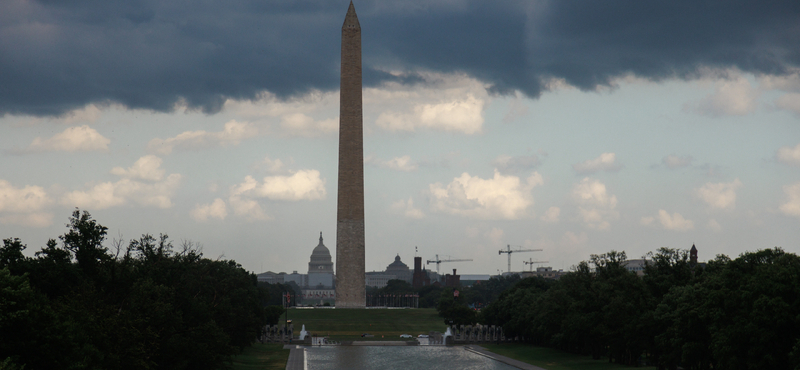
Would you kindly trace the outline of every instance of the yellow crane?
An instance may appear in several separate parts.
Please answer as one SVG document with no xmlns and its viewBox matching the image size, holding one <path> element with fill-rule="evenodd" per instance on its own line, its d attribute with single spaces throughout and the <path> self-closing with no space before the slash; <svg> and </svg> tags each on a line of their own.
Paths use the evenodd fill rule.
<svg viewBox="0 0 800 370">
<path fill-rule="evenodd" d="M 508 268 L 507 272 L 511 272 L 511 253 L 528 252 L 541 251 L 544 249 L 516 249 L 512 250 L 510 245 L 507 245 L 507 249 L 505 250 L 499 250 L 499 255 L 504 253 L 508 254 Z"/>
</svg>

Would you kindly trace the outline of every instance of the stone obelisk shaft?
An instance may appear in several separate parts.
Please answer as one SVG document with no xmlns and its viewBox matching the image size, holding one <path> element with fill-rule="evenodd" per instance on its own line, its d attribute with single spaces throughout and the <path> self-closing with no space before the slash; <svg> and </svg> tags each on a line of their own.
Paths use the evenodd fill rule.
<svg viewBox="0 0 800 370">
<path fill-rule="evenodd" d="M 365 246 L 364 213 L 362 92 L 361 37 L 361 31 L 354 7 L 351 1 L 342 29 L 340 99 L 339 142 L 338 199 L 336 257 L 336 308 L 365 308 Z"/>
</svg>

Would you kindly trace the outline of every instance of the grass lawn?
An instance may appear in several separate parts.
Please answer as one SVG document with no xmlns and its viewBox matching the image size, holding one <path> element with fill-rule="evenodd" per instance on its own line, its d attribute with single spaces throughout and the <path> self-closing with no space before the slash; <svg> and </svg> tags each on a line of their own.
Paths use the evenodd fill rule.
<svg viewBox="0 0 800 370">
<path fill-rule="evenodd" d="M 245 348 L 243 352 L 232 359 L 232 369 L 236 370 L 265 369 L 272 370 L 285 369 L 289 356 L 290 350 L 283 348 L 283 344 L 275 344 L 271 343 L 267 344 L 256 343 L 249 347 Z"/>
<path fill-rule="evenodd" d="M 334 340 L 401 340 L 400 334 L 409 334 L 415 337 L 419 334 L 426 334 L 430 331 L 444 332 L 446 328 L 442 319 L 438 315 L 435 309 L 290 309 L 288 314 L 294 325 L 295 335 L 298 335 L 304 324 L 307 331 L 315 335 L 328 337 Z M 360 338 L 363 333 L 373 334 L 373 338 Z M 283 315 L 281 321 L 285 320 Z"/>
<path fill-rule="evenodd" d="M 635 368 L 622 365 L 609 363 L 608 359 L 592 360 L 590 356 L 582 356 L 566 352 L 548 348 L 516 343 L 509 343 L 505 344 L 479 344 L 483 347 L 495 353 L 550 370 L 627 370 L 636 369 L 653 370 L 657 367 L 641 367 Z"/>
</svg>

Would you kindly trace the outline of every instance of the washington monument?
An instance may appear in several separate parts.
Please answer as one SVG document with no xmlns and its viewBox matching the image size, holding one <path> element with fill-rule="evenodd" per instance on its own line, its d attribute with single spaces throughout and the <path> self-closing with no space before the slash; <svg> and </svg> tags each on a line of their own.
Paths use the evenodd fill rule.
<svg viewBox="0 0 800 370">
<path fill-rule="evenodd" d="M 340 96 L 339 148 L 336 259 L 336 308 L 365 308 L 365 241 L 364 214 L 363 140 L 361 38 L 361 30 L 354 7 L 351 0 L 342 29 Z"/>
</svg>

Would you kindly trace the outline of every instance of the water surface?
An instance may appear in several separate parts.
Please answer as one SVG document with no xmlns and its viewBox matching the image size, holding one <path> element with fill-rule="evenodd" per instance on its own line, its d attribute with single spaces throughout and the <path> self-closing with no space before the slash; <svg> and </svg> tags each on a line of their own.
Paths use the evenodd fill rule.
<svg viewBox="0 0 800 370">
<path fill-rule="evenodd" d="M 461 346 L 446 347 L 442 346 L 332 346 L 328 347 L 312 347 L 307 349 L 306 356 L 309 370 L 318 370 L 322 369 L 331 370 L 373 369 L 379 370 L 422 369 L 502 370 L 517 369 L 511 366 L 468 351 Z"/>
</svg>

